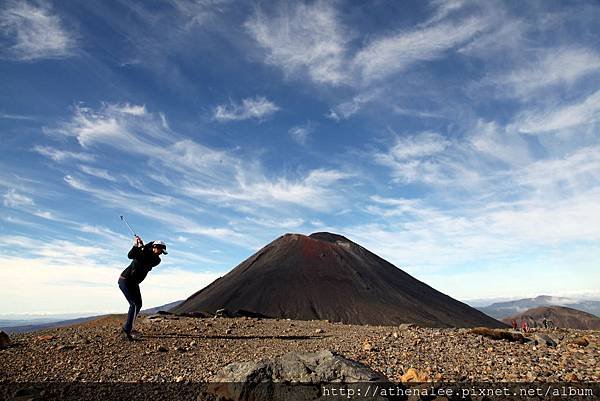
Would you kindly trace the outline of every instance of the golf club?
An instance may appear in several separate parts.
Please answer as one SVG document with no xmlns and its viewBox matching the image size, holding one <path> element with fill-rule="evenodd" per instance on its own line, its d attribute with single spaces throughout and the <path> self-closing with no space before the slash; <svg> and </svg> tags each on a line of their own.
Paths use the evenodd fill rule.
<svg viewBox="0 0 600 401">
<path fill-rule="evenodd" d="M 129 224 L 124 217 L 124 216 L 121 215 L 120 217 L 121 219 L 126 225 L 129 229 L 133 235 L 133 236 L 137 236 L 136 232 L 135 232 Z"/>
</svg>

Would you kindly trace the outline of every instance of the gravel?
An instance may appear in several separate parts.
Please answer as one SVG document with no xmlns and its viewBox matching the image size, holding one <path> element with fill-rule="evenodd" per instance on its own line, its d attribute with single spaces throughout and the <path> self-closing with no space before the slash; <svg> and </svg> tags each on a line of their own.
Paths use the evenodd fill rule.
<svg viewBox="0 0 600 401">
<path fill-rule="evenodd" d="M 401 381 L 409 372 L 436 381 L 476 381 L 547 382 L 570 381 L 598 382 L 600 378 L 599 359 L 600 331 L 563 329 L 541 330 L 526 335 L 530 338 L 543 333 L 558 344 L 554 347 L 543 342 L 523 344 L 494 339 L 471 333 L 469 329 L 439 329 L 402 326 L 368 326 L 346 325 L 324 321 L 299 321 L 247 318 L 193 318 L 157 315 L 139 318 L 136 327 L 140 332 L 138 340 L 131 342 L 122 339 L 120 327 L 125 316 L 113 315 L 78 325 L 10 336 L 12 345 L 0 351 L 0 382 L 46 381 L 115 382 L 198 382 L 212 380 L 222 368 L 230 363 L 277 357 L 292 351 L 315 352 L 328 349 L 364 364 L 394 381 Z"/>
</svg>

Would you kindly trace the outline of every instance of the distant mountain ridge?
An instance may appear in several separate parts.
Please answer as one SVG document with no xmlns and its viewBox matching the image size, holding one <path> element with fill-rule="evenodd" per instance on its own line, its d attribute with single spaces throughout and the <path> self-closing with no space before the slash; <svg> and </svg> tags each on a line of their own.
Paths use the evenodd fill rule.
<svg viewBox="0 0 600 401">
<path fill-rule="evenodd" d="M 212 313 L 223 308 L 231 312 L 244 311 L 271 317 L 310 320 L 314 319 L 355 324 L 393 325 L 407 323 L 437 327 L 471 327 L 475 326 L 504 327 L 503 323 L 491 318 L 477 310 L 434 289 L 359 245 L 338 234 L 320 232 L 307 236 L 299 234 L 287 234 L 278 238 L 244 261 L 224 276 L 197 292 L 171 311 L 177 313 Z"/>
<path fill-rule="evenodd" d="M 177 306 L 183 302 L 183 300 L 180 300 L 162 305 L 155 307 L 146 309 L 141 311 L 141 313 L 148 314 L 154 314 L 160 311 L 168 311 L 173 308 Z"/>
<path fill-rule="evenodd" d="M 530 309 L 545 306 L 565 306 L 595 315 L 596 317 L 600 316 L 600 301 L 589 300 L 584 301 L 563 297 L 556 297 L 545 295 L 541 295 L 534 298 L 528 298 L 511 301 L 495 303 L 485 307 L 476 308 L 484 313 L 494 318 L 501 320 L 508 317 L 522 313 Z"/>
</svg>

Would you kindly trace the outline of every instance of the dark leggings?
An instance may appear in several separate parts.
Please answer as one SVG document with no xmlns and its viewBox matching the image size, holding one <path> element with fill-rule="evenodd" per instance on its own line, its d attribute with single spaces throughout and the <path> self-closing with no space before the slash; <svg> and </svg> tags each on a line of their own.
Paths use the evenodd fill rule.
<svg viewBox="0 0 600 401">
<path fill-rule="evenodd" d="M 123 328 L 128 334 L 132 330 L 134 321 L 142 306 L 142 299 L 140 291 L 139 285 L 135 283 L 129 283 L 126 279 L 120 278 L 118 282 L 119 287 L 123 293 L 129 304 L 129 308 L 126 322 Z"/>
</svg>

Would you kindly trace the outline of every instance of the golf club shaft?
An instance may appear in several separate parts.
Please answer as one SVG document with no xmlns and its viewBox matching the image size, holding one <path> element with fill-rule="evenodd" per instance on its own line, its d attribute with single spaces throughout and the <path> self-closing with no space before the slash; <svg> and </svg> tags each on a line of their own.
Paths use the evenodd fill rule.
<svg viewBox="0 0 600 401">
<path fill-rule="evenodd" d="M 136 232 L 135 232 L 124 217 L 124 216 L 121 215 L 120 217 L 121 219 L 126 225 L 134 236 L 137 236 Z"/>
</svg>

